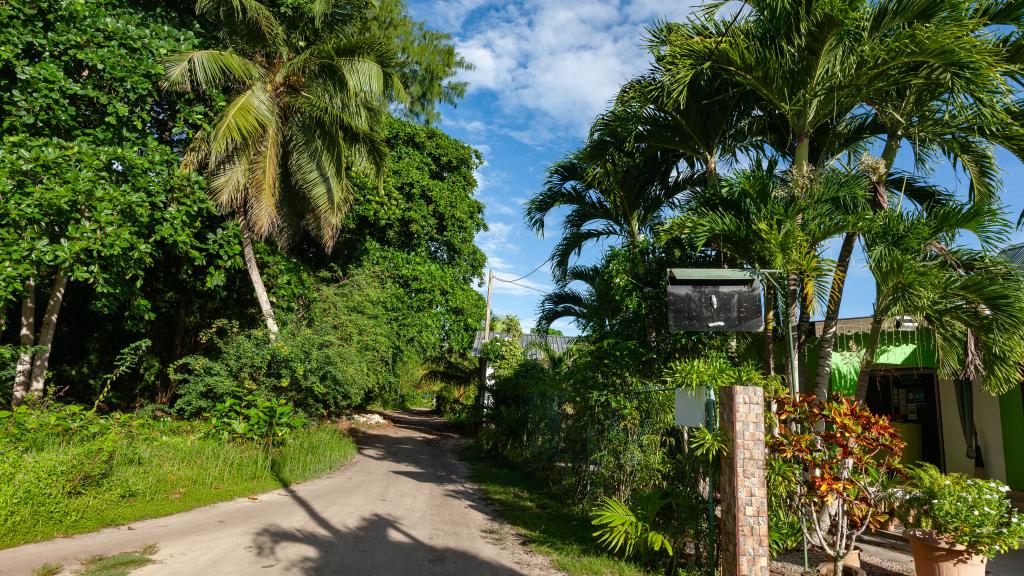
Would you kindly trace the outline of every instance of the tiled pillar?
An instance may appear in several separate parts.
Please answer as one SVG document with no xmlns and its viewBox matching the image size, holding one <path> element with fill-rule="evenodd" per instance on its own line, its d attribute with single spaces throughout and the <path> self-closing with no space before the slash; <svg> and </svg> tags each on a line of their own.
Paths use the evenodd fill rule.
<svg viewBox="0 0 1024 576">
<path fill-rule="evenodd" d="M 726 437 L 727 452 L 722 458 L 720 471 L 721 521 L 721 556 L 722 576 L 769 576 L 769 552 L 767 491 L 765 480 L 764 390 L 753 386 L 733 386 L 721 389 L 720 419 L 722 430 Z"/>
</svg>

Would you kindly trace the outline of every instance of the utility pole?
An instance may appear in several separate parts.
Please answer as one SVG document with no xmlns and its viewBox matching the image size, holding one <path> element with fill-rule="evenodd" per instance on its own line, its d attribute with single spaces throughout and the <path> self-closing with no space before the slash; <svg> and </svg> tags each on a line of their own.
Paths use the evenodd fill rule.
<svg viewBox="0 0 1024 576">
<path fill-rule="evenodd" d="M 491 297 L 493 280 L 494 278 L 493 269 L 489 269 L 487 288 L 486 307 L 486 314 L 483 341 L 489 341 L 491 316 Z"/>
</svg>

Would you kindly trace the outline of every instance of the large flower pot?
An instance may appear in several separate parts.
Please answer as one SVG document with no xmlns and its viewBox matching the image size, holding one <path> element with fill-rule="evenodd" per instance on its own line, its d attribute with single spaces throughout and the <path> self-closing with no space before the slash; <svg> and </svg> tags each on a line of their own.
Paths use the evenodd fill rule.
<svg viewBox="0 0 1024 576">
<path fill-rule="evenodd" d="M 949 542 L 933 531 L 920 529 L 909 529 L 904 531 L 904 536 L 910 541 L 917 576 L 985 576 L 987 557 L 975 554 L 964 547 Z"/>
</svg>

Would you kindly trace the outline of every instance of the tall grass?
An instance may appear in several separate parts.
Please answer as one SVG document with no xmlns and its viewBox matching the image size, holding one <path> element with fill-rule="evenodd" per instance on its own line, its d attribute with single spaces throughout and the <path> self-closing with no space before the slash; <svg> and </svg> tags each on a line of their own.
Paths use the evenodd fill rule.
<svg viewBox="0 0 1024 576">
<path fill-rule="evenodd" d="M 215 502 L 272 489 L 325 474 L 349 460 L 356 453 L 352 439 L 333 426 L 321 425 L 294 432 L 284 445 L 274 448 L 248 442 L 229 442 L 203 434 L 198 426 L 185 423 L 168 423 L 141 429 L 117 429 L 105 434 L 32 434 L 32 439 L 0 438 L 0 548 L 178 512 Z"/>
</svg>

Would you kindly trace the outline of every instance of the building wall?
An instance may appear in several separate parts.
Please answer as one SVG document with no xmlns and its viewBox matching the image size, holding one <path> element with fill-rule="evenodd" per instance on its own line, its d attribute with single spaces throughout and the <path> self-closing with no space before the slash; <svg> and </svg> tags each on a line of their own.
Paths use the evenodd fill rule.
<svg viewBox="0 0 1024 576">
<path fill-rule="evenodd" d="M 1000 399 L 988 393 L 977 383 L 974 387 L 974 398 L 975 424 L 982 453 L 985 463 L 985 473 L 990 478 L 1007 481 L 1006 459 L 1004 455 L 1003 432 L 1000 403 Z M 939 399 L 942 424 L 946 472 L 956 472 L 974 476 L 975 472 L 975 461 L 966 456 L 967 446 L 960 423 L 953 381 L 939 380 Z"/>
<path fill-rule="evenodd" d="M 1017 386 L 999 398 L 1000 412 L 1004 443 L 1003 443 L 1006 473 L 1006 482 L 1013 490 L 1024 491 L 1024 400 L 1022 400 L 1021 387 Z"/>
</svg>

